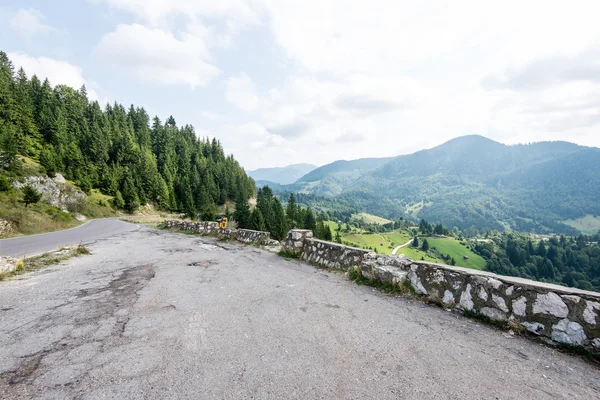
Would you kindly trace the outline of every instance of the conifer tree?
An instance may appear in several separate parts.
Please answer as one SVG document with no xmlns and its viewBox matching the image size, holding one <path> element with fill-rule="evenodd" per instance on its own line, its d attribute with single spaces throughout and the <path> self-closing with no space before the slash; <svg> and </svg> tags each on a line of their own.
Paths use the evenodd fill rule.
<svg viewBox="0 0 600 400">
<path fill-rule="evenodd" d="M 305 215 L 304 222 L 304 229 L 315 230 L 316 226 L 316 221 L 313 213 L 311 209 L 309 208 L 308 208 Z"/>
<path fill-rule="evenodd" d="M 272 230 L 270 230 L 272 237 L 277 240 L 283 240 L 286 236 L 288 232 L 288 227 L 287 222 L 281 202 L 276 197 L 271 204 L 272 209 L 273 223 Z"/>
<path fill-rule="evenodd" d="M 238 228 L 248 229 L 250 225 L 250 216 L 251 214 L 249 208 L 248 199 L 243 191 L 240 191 L 237 197 L 235 205 L 236 208 L 234 213 L 233 218 L 237 223 Z"/>
<path fill-rule="evenodd" d="M 291 228 L 295 228 L 297 226 L 297 222 L 296 218 L 297 214 L 297 206 L 294 194 L 290 192 L 290 194 L 286 208 L 286 216 L 288 220 L 288 223 Z"/>
<path fill-rule="evenodd" d="M 265 223 L 263 217 L 262 213 L 259 208 L 255 208 L 252 212 L 250 218 L 250 229 L 258 231 L 266 231 Z"/>
<path fill-rule="evenodd" d="M 42 194 L 29 185 L 28 185 L 23 188 L 23 203 L 24 201 L 26 207 L 30 204 L 36 203 L 40 201 L 42 196 Z"/>
<path fill-rule="evenodd" d="M 414 236 L 412 243 L 412 246 L 416 248 L 420 247 L 419 246 L 419 241 L 417 236 Z"/>
</svg>

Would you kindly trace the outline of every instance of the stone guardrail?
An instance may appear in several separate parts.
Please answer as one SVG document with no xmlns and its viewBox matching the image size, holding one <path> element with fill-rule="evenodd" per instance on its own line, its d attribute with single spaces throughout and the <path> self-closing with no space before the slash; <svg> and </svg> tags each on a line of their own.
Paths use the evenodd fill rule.
<svg viewBox="0 0 600 400">
<path fill-rule="evenodd" d="M 493 320 L 512 321 L 536 335 L 564 344 L 582 346 L 596 351 L 600 350 L 600 293 L 587 291 L 513 277 L 501 276 L 492 273 L 464 268 L 413 260 L 395 255 L 379 255 L 373 252 L 314 239 L 310 230 L 290 230 L 283 244 L 283 251 L 299 254 L 300 259 L 331 268 L 359 268 L 364 277 L 395 285 L 402 285 L 409 282 L 414 291 L 447 308 L 455 308 L 483 315 Z"/>
<path fill-rule="evenodd" d="M 167 228 L 176 228 L 195 232 L 204 235 L 212 235 L 238 241 L 244 243 L 254 243 L 262 245 L 268 244 L 270 239 L 270 234 L 271 233 L 244 229 L 226 228 L 219 228 L 218 223 L 214 222 L 202 221 L 197 222 L 169 220 L 164 223 Z"/>
</svg>

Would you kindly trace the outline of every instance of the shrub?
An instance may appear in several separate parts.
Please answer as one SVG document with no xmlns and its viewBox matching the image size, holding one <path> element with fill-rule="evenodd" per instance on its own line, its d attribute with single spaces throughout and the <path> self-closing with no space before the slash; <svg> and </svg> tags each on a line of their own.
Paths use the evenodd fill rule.
<svg viewBox="0 0 600 400">
<path fill-rule="evenodd" d="M 33 204 L 38 202 L 41 200 L 42 194 L 29 185 L 28 185 L 23 188 L 23 203 L 24 201 L 26 208 L 29 204 Z"/>
<path fill-rule="evenodd" d="M 4 177 L 0 177 L 0 192 L 4 192 L 9 191 L 12 187 L 11 183 Z"/>
</svg>

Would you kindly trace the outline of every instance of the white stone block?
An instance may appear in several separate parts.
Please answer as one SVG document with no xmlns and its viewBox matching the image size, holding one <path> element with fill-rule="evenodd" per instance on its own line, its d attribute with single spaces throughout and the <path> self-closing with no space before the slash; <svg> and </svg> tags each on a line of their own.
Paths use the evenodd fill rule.
<svg viewBox="0 0 600 400">
<path fill-rule="evenodd" d="M 560 318 L 564 318 L 568 316 L 568 308 L 561 298 L 555 292 L 550 292 L 546 294 L 539 294 L 533 306 L 533 314 L 545 314 L 553 316 Z"/>
<path fill-rule="evenodd" d="M 552 340 L 563 343 L 574 345 L 582 345 L 587 338 L 582 326 L 576 322 L 571 321 L 567 319 L 563 319 L 558 323 L 553 326 L 552 331 Z"/>
<path fill-rule="evenodd" d="M 518 316 L 522 317 L 526 315 L 526 307 L 527 299 L 524 297 L 519 297 L 517 300 L 513 301 L 512 305 L 513 313 Z"/>
<path fill-rule="evenodd" d="M 597 315 L 598 317 L 598 312 L 600 309 L 600 303 L 596 302 L 587 301 L 586 307 L 583 312 L 583 317 L 586 323 L 590 324 L 591 325 L 596 325 Z"/>
<path fill-rule="evenodd" d="M 455 301 L 453 293 L 448 290 L 445 290 L 443 300 L 442 300 L 444 304 L 449 305 L 451 305 L 455 304 Z"/>
<path fill-rule="evenodd" d="M 488 300 L 488 294 L 484 287 L 482 285 L 479 289 L 478 294 L 478 296 L 481 300 L 486 301 Z"/>
<path fill-rule="evenodd" d="M 507 312 L 509 311 L 505 301 L 504 298 L 494 294 L 492 294 L 492 300 L 496 305 L 499 309 L 506 313 Z"/>
<path fill-rule="evenodd" d="M 472 300 L 471 291 L 471 285 L 467 284 L 465 291 L 461 294 L 459 303 L 460 307 L 466 310 L 472 310 L 474 306 L 474 304 Z"/>
<path fill-rule="evenodd" d="M 480 312 L 489 318 L 496 320 L 504 320 L 506 319 L 506 315 L 504 313 L 497 309 L 489 307 L 483 307 Z"/>
</svg>

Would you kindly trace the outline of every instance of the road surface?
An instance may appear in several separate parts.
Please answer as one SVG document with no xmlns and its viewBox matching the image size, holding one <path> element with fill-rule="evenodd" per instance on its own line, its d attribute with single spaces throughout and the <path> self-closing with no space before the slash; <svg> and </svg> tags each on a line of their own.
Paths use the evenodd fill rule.
<svg viewBox="0 0 600 400">
<path fill-rule="evenodd" d="M 410 240 L 406 243 L 402 245 L 398 246 L 393 250 L 392 254 L 397 254 L 397 251 L 402 248 L 412 243 L 413 241 L 413 239 Z"/>
<path fill-rule="evenodd" d="M 77 245 L 81 243 L 87 243 L 116 234 L 135 230 L 140 228 L 136 225 L 128 223 L 113 218 L 111 219 L 105 219 L 93 220 L 86 223 L 75 228 L 49 233 L 0 240 L 0 256 L 22 257 L 42 254 L 47 252 L 56 250 L 62 247 Z"/>
<path fill-rule="evenodd" d="M 341 274 L 324 271 L 295 260 L 287 260 L 257 248 L 143 227 L 139 230 L 101 240 L 89 246 L 92 254 L 72 259 L 19 280 L 0 282 L 0 398 L 17 399 L 461 399 L 600 399 L 599 368 L 575 356 L 566 355 L 522 337 L 515 337 L 448 311 L 408 299 L 390 297 L 368 287 L 354 285 Z"/>
</svg>

